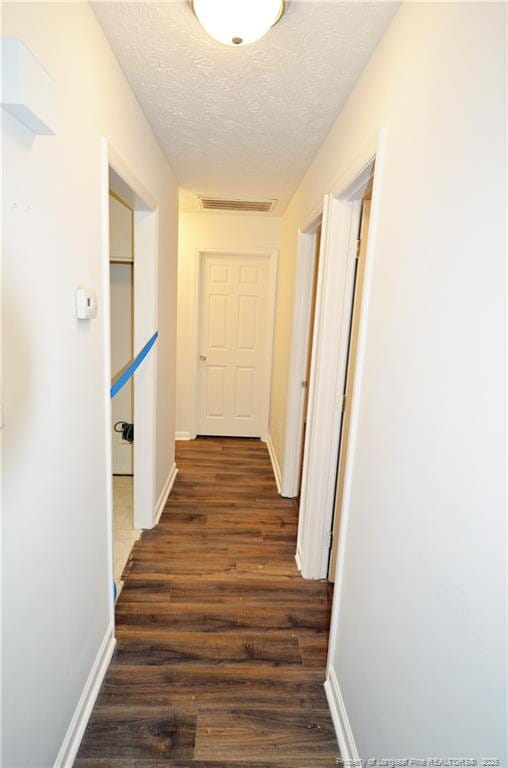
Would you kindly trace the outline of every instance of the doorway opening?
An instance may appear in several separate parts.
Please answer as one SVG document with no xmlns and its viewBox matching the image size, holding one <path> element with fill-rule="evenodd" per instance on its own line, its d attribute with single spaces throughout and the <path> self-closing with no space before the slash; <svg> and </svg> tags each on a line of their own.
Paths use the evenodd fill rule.
<svg viewBox="0 0 508 768">
<path fill-rule="evenodd" d="M 113 149 L 107 140 L 102 140 L 103 282 L 102 293 L 105 366 L 104 408 L 105 420 L 105 461 L 107 480 L 108 543 L 111 579 L 107 586 L 110 597 L 110 619 L 114 626 L 114 604 L 124 570 L 128 565 L 130 551 L 141 530 L 152 528 L 156 521 L 156 493 L 155 480 L 156 452 L 157 308 L 158 210 L 156 201 Z"/>
<path fill-rule="evenodd" d="M 336 186 L 342 191 L 325 197 L 313 350 L 299 517 L 296 560 L 305 579 L 336 579 L 340 581 L 342 555 L 348 516 L 349 497 L 358 414 L 356 393 L 361 385 L 364 351 L 364 339 L 376 228 L 381 151 L 384 146 L 384 133 L 379 144 L 352 175 Z M 362 218 L 364 227 L 362 250 L 359 235 Z M 366 234 L 370 234 L 368 249 Z"/>
<path fill-rule="evenodd" d="M 196 329 L 197 348 L 196 403 L 196 435 L 203 436 L 241 437 L 266 439 L 268 428 L 269 398 L 271 375 L 277 260 L 276 252 L 256 252 L 254 248 L 249 254 L 230 251 L 200 252 L 197 268 L 198 279 Z"/>
<path fill-rule="evenodd" d="M 296 280 L 289 390 L 284 462 L 284 472 L 282 480 L 281 494 L 287 498 L 300 498 L 302 486 L 304 457 L 309 407 L 309 394 L 311 390 L 312 362 L 315 340 L 317 332 L 315 325 L 318 290 L 320 257 L 322 234 L 322 215 L 318 214 L 304 230 L 299 233 L 298 259 Z"/>
<path fill-rule="evenodd" d="M 312 277 L 310 287 L 310 307 L 307 333 L 305 377 L 302 383 L 303 395 L 302 414 L 303 418 L 302 435 L 300 441 L 299 475 L 298 482 L 298 498 L 301 493 L 301 488 L 303 468 L 303 462 L 308 413 L 309 393 L 311 374 L 312 355 L 314 343 L 314 326 L 316 310 L 317 289 L 319 269 L 319 258 L 321 242 L 322 226 L 320 221 L 319 225 L 314 234 L 314 248 L 312 270 Z"/>
<path fill-rule="evenodd" d="M 364 280 L 372 195 L 372 178 L 362 201 L 358 239 L 351 312 L 346 369 L 341 408 L 340 421 L 340 429 L 335 500 L 333 512 L 332 531 L 328 571 L 328 580 L 333 583 L 335 579 L 339 543 L 340 517 L 344 493 L 344 485 L 346 458 L 348 450 L 351 421 L 351 403 L 355 376 L 359 326 L 362 302 Z"/>
<path fill-rule="evenodd" d="M 113 381 L 120 375 L 134 355 L 134 213 L 132 208 L 110 189 L 109 198 L 110 291 L 111 365 Z M 134 462 L 133 449 L 134 427 L 134 380 L 130 379 L 111 402 L 112 421 L 113 519 L 113 559 L 115 590 L 117 597 L 123 587 L 123 574 L 128 562 L 133 545 L 142 532 L 134 527 Z"/>
</svg>

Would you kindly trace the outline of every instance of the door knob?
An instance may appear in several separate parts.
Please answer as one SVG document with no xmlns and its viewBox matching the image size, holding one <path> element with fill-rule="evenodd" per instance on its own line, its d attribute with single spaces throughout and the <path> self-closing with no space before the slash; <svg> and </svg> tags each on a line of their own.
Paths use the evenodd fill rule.
<svg viewBox="0 0 508 768">
<path fill-rule="evenodd" d="M 207 356 L 203 355 L 200 355 L 200 359 L 201 361 L 205 361 L 207 360 Z"/>
</svg>

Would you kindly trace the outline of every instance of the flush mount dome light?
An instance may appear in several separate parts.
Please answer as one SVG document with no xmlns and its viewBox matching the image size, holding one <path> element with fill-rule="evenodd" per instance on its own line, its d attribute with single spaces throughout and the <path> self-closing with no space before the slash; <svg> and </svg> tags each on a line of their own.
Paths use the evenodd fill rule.
<svg viewBox="0 0 508 768">
<path fill-rule="evenodd" d="M 284 14 L 286 3 L 282 0 L 191 0 L 194 12 L 199 21 L 208 34 L 223 44 L 234 46 L 246 45 L 254 42 L 264 36 L 280 19 Z"/>
</svg>

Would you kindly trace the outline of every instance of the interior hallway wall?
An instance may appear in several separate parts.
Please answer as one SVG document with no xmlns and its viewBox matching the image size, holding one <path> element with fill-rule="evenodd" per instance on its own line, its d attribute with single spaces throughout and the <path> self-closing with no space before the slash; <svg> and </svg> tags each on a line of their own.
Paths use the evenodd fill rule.
<svg viewBox="0 0 508 768">
<path fill-rule="evenodd" d="M 133 265 L 128 263 L 122 264 L 112 263 L 110 267 L 111 305 L 111 369 L 113 378 L 121 371 L 132 357 L 133 308 L 132 304 L 133 290 Z M 112 401 L 111 405 L 112 409 L 112 448 L 113 474 L 133 474 L 133 446 L 122 439 L 122 435 L 114 430 L 114 425 L 120 421 L 129 423 L 133 423 L 133 383 L 131 379 L 118 393 Z"/>
<path fill-rule="evenodd" d="M 176 333 L 177 183 L 106 41 L 89 3 L 7 3 L 3 5 L 3 33 L 21 39 L 56 80 L 57 116 L 56 136 L 35 136 L 3 112 L 4 210 L 4 402 L 6 419 L 3 460 L 3 766 L 41 768 L 53 765 L 101 646 L 110 633 L 112 580 L 106 513 L 107 476 L 104 449 L 107 424 L 104 401 L 105 389 L 104 309 L 101 299 L 104 276 L 102 216 L 101 137 L 106 136 L 131 170 L 159 202 L 159 309 L 157 447 L 157 495 L 162 489 L 174 463 L 174 381 Z M 99 298 L 98 319 L 83 323 L 75 318 L 75 290 L 79 285 L 95 291 Z"/>
<path fill-rule="evenodd" d="M 361 757 L 494 757 L 505 766 L 505 593 L 504 415 L 505 157 L 504 5 L 483 3 L 403 3 L 284 215 L 277 311 L 271 433 L 279 461 L 283 461 L 297 232 L 325 193 L 340 189 L 384 126 L 387 131 L 362 377 L 343 578 L 336 595 L 331 661 Z"/>
<path fill-rule="evenodd" d="M 122 370 L 132 357 L 133 349 L 133 245 L 132 238 L 133 230 L 132 211 L 116 199 L 111 194 L 109 199 L 110 251 L 110 259 L 115 262 L 110 264 L 110 291 L 111 303 L 110 307 L 111 341 L 111 372 L 113 378 Z M 133 474 L 133 446 L 122 439 L 122 435 L 114 430 L 114 424 L 120 421 L 133 423 L 133 383 L 131 379 L 112 400 L 112 450 L 113 474 Z M 117 263 L 123 261 L 127 263 Z"/>
<path fill-rule="evenodd" d="M 203 213 L 181 213 L 179 219 L 178 294 L 177 385 L 176 432 L 177 438 L 184 439 L 195 436 L 196 392 L 196 363 L 198 352 L 195 339 L 197 302 L 197 254 L 201 251 L 227 249 L 238 249 L 238 253 L 248 253 L 250 248 L 280 249 L 281 218 L 255 214 L 250 215 L 201 212 Z"/>
</svg>

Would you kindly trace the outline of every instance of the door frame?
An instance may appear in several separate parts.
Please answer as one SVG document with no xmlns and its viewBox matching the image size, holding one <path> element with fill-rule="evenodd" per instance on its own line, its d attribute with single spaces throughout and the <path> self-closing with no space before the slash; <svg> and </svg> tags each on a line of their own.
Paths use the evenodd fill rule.
<svg viewBox="0 0 508 768">
<path fill-rule="evenodd" d="M 365 267 L 363 298 L 360 317 L 354 386 L 351 401 L 351 417 L 345 469 L 343 504 L 340 513 L 338 562 L 336 584 L 339 589 L 344 551 L 344 542 L 348 521 L 349 496 L 358 419 L 358 395 L 361 388 L 365 346 L 365 330 L 369 309 L 370 288 L 375 250 L 382 168 L 386 135 L 383 129 L 375 143 L 334 186 L 337 191 L 325 196 L 320 271 L 321 288 L 316 309 L 316 335 L 313 354 L 299 521 L 296 559 L 304 578 L 326 580 L 334 510 L 339 444 L 342 425 L 340 415 L 347 362 L 349 333 L 353 296 L 356 252 L 361 212 L 361 201 L 369 184 L 373 178 L 371 213 Z"/>
<path fill-rule="evenodd" d="M 192 315 L 192 326 L 189 333 L 195 363 L 193 380 L 192 385 L 194 389 L 193 399 L 194 403 L 193 424 L 190 439 L 196 438 L 199 419 L 199 353 L 201 277 L 203 255 L 249 257 L 268 257 L 269 263 L 267 337 L 266 342 L 265 362 L 266 370 L 263 388 L 263 430 L 261 438 L 263 442 L 267 442 L 269 419 L 270 399 L 272 375 L 273 353 L 275 325 L 275 310 L 279 253 L 277 249 L 250 247 L 235 248 L 230 246 L 224 247 L 215 246 L 211 248 L 202 247 L 195 251 L 194 311 Z"/>
<path fill-rule="evenodd" d="M 290 363 L 289 368 L 288 403 L 287 407 L 283 465 L 281 484 L 281 495 L 290 498 L 298 497 L 300 489 L 300 480 L 303 461 L 302 443 L 304 420 L 304 390 L 302 384 L 306 377 L 307 369 L 307 358 L 310 335 L 316 333 L 316 322 L 311 329 L 310 320 L 312 297 L 312 281 L 315 267 L 316 249 L 316 233 L 323 224 L 324 207 L 322 201 L 308 218 L 306 222 L 298 231 L 297 260 Z M 316 295 L 316 310 L 319 302 L 320 278 L 318 273 L 318 285 Z"/>
<path fill-rule="evenodd" d="M 369 196 L 368 201 L 365 196 L 361 202 L 360 228 L 358 238 L 355 275 L 353 287 L 351 316 L 342 408 L 337 464 L 337 474 L 333 515 L 332 521 L 330 553 L 327 578 L 330 582 L 334 583 L 337 564 L 340 523 L 340 515 L 344 486 L 344 473 L 348 447 L 351 409 L 350 403 L 354 384 L 354 379 L 357 343 L 358 339 L 358 327 L 364 290 L 364 280 L 370 216 L 371 201 Z"/>
<path fill-rule="evenodd" d="M 111 267 L 121 265 L 123 268 L 128 267 L 130 271 L 130 290 L 131 312 L 130 343 L 130 355 L 132 359 L 135 355 L 134 336 L 134 311 L 135 307 L 134 302 L 134 282 L 135 278 L 134 259 L 134 210 L 110 188 L 110 200 L 109 211 L 111 211 L 111 199 L 123 206 L 129 211 L 130 215 L 131 259 L 119 259 L 112 261 L 110 252 L 110 282 L 111 280 Z M 119 469 L 117 463 L 116 467 L 119 475 L 134 475 L 134 446 L 131 447 L 129 466 L 124 465 Z M 133 382 L 129 382 L 131 385 L 130 389 L 131 393 L 130 400 L 130 414 L 129 419 L 134 423 L 134 387 Z M 113 475 L 115 475 L 114 445 L 115 437 L 113 433 Z M 111 306 L 110 308 L 110 321 L 111 319 Z M 110 295 L 110 305 L 111 303 L 111 293 Z M 124 446 L 129 444 L 124 442 Z"/>
<path fill-rule="evenodd" d="M 104 382 L 105 454 L 107 522 L 110 581 L 107 586 L 110 603 L 111 620 L 114 624 L 113 575 L 113 519 L 111 405 L 110 390 L 111 386 L 110 295 L 109 193 L 111 189 L 134 210 L 134 348 L 139 351 L 156 330 L 157 318 L 157 273 L 159 242 L 159 213 L 157 200 L 146 189 L 107 139 L 103 138 L 101 142 L 102 271 L 102 326 L 105 378 Z M 136 437 L 133 454 L 133 516 L 135 528 L 152 528 L 156 520 L 156 408 L 157 386 L 157 344 L 135 375 L 134 400 L 134 422 L 136 426 Z"/>
</svg>

